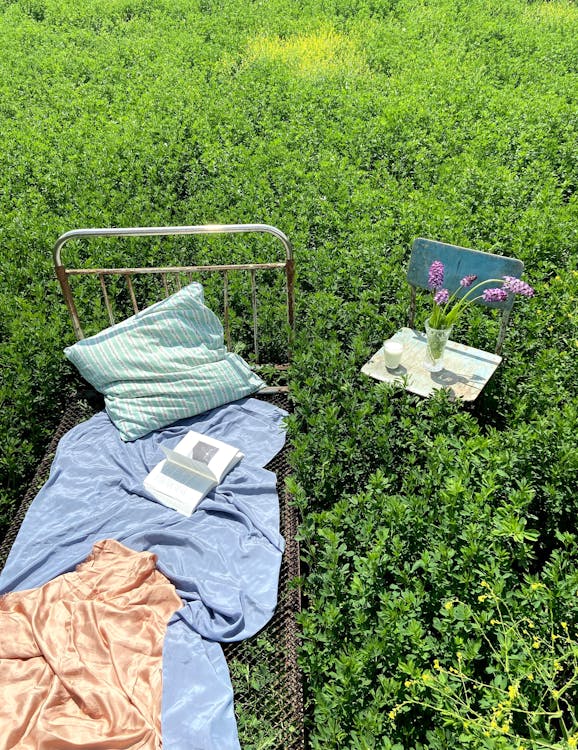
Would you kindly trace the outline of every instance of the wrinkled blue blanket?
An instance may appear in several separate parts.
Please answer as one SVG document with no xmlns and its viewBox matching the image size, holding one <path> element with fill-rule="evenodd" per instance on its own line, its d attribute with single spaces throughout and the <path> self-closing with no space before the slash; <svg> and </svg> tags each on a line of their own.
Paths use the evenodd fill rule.
<svg viewBox="0 0 578 750">
<path fill-rule="evenodd" d="M 277 600 L 278 575 L 284 543 L 279 531 L 279 512 L 275 475 L 263 468 L 284 445 L 283 411 L 257 399 L 243 399 L 155 432 L 132 443 L 123 443 L 104 411 L 71 430 L 60 442 L 49 479 L 29 508 L 0 579 L 0 593 L 37 587 L 74 568 L 86 558 L 97 540 L 115 538 L 133 550 L 154 552 L 158 557 L 158 568 L 173 582 L 185 605 L 169 622 L 163 653 L 163 691 L 162 718 L 163 746 L 169 750 L 226 750 L 239 748 L 228 669 L 219 642 L 240 640 L 255 634 L 272 616 Z M 189 519 L 155 501 L 141 484 L 148 471 L 164 457 L 160 446 L 173 447 L 190 428 L 237 446 L 246 456 L 202 502 Z"/>
</svg>

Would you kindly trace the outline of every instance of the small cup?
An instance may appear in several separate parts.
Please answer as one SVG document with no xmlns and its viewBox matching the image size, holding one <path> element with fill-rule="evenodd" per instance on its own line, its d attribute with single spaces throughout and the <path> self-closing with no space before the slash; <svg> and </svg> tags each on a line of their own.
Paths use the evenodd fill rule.
<svg viewBox="0 0 578 750">
<path fill-rule="evenodd" d="M 398 368 L 400 363 L 403 350 L 403 346 L 400 342 L 389 340 L 384 342 L 384 357 L 386 368 L 390 370 L 394 370 Z"/>
</svg>

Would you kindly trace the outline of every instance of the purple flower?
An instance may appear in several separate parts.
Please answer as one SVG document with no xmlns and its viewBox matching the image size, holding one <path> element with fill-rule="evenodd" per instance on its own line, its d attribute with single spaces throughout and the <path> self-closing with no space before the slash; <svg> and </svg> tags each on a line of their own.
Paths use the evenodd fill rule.
<svg viewBox="0 0 578 750">
<path fill-rule="evenodd" d="M 439 305 L 446 304 L 449 299 L 449 291 L 446 289 L 439 289 L 434 296 L 434 301 Z"/>
<path fill-rule="evenodd" d="M 477 279 L 477 275 L 468 275 L 461 279 L 460 284 L 461 286 L 466 288 L 471 286 L 472 283 Z"/>
<path fill-rule="evenodd" d="M 430 289 L 440 289 L 443 287 L 444 277 L 444 266 L 442 262 L 435 260 L 431 265 L 429 269 L 428 280 L 428 285 Z"/>
<path fill-rule="evenodd" d="M 531 297 L 534 295 L 534 289 L 522 280 L 515 277 L 508 276 L 504 276 L 504 281 L 503 288 L 509 292 L 516 294 L 521 294 L 522 296 Z"/>
<path fill-rule="evenodd" d="M 505 301 L 508 296 L 508 291 L 503 288 L 489 288 L 484 291 L 482 296 L 485 302 L 498 302 Z"/>
</svg>

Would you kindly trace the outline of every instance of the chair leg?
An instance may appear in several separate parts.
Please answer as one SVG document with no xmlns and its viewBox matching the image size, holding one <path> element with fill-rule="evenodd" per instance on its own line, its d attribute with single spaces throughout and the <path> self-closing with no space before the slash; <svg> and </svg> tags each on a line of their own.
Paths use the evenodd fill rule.
<svg viewBox="0 0 578 750">
<path fill-rule="evenodd" d="M 411 293 L 409 310 L 408 317 L 408 328 L 414 328 L 414 323 L 416 304 L 416 291 L 415 287 L 411 286 Z"/>
</svg>

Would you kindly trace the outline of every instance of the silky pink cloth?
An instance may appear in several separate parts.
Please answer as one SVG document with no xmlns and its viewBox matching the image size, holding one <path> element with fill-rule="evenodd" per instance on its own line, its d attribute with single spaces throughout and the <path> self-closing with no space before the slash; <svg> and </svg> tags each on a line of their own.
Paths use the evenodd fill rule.
<svg viewBox="0 0 578 750">
<path fill-rule="evenodd" d="M 10 593 L 0 598 L 0 750 L 66 750 L 81 748 L 93 750 L 158 750 L 161 746 L 162 649 L 168 619 L 182 604 L 173 586 L 156 568 L 156 556 L 149 553 L 137 553 L 111 539 L 94 544 L 92 553 L 74 572 L 63 575 L 37 589 Z"/>
</svg>

